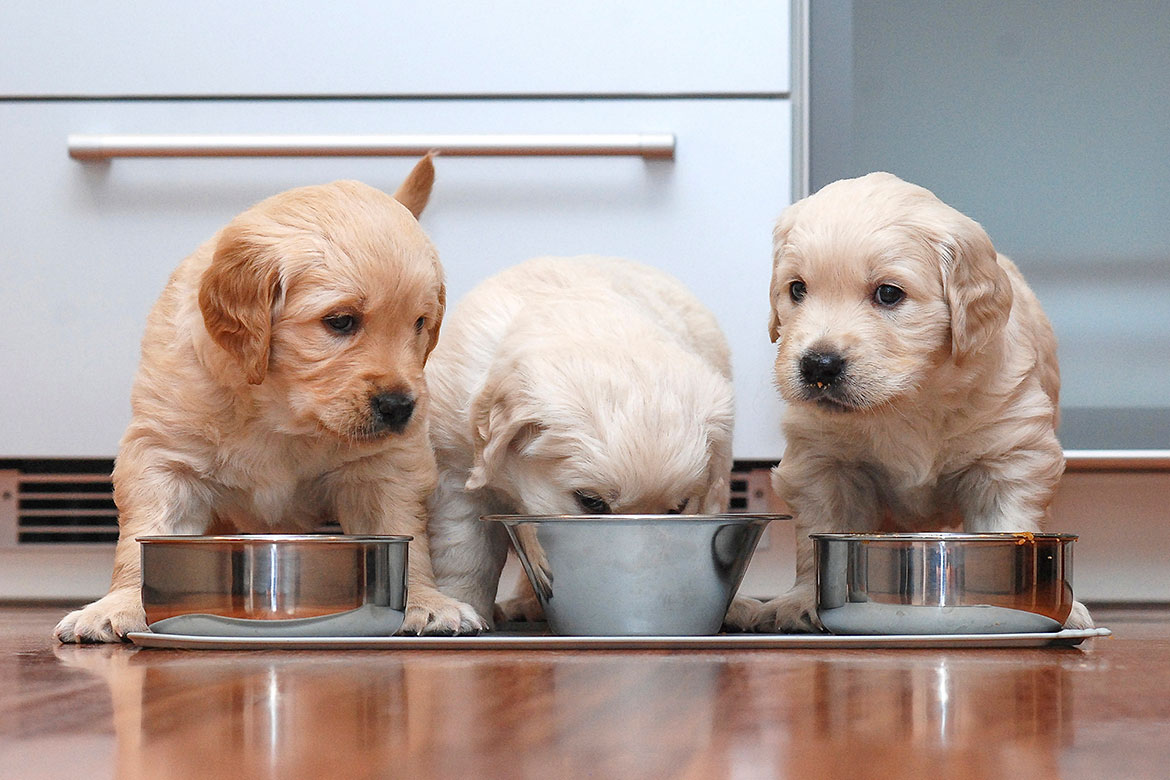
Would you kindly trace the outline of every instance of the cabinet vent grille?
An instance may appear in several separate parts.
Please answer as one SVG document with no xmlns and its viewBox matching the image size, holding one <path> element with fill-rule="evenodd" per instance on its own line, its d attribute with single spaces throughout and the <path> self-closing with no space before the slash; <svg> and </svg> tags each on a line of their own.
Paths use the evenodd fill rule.
<svg viewBox="0 0 1170 780">
<path fill-rule="evenodd" d="M 80 459 L 8 460 L 0 459 L 0 548 L 35 545 L 70 544 L 115 544 L 118 535 L 117 510 L 113 500 L 111 477 L 113 462 L 107 459 Z M 752 462 L 739 462 L 732 473 L 730 508 L 731 512 L 769 512 L 768 470 L 772 464 Z M 339 526 L 322 526 L 321 531 L 340 532 Z"/>
<path fill-rule="evenodd" d="M 41 460 L 0 461 L 0 547 L 63 544 L 111 544 L 117 540 L 117 511 L 113 500 L 111 479 L 112 461 L 95 459 L 51 459 Z"/>
</svg>

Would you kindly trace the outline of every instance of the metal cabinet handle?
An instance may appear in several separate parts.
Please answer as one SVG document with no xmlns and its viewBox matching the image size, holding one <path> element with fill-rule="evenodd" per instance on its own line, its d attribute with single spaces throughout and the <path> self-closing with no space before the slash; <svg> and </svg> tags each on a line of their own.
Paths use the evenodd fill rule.
<svg viewBox="0 0 1170 780">
<path fill-rule="evenodd" d="M 72 134 L 68 136 L 69 157 L 85 161 L 99 161 L 128 157 L 343 157 L 418 156 L 434 151 L 446 156 L 632 156 L 646 158 L 673 159 L 676 141 L 672 133 L 643 134 L 478 134 L 456 135 L 433 134 L 421 135 L 130 135 L 110 134 L 92 135 Z"/>
<path fill-rule="evenodd" d="M 1066 460 L 1066 471 L 1170 471 L 1170 450 L 1070 450 L 1064 452 Z"/>
</svg>

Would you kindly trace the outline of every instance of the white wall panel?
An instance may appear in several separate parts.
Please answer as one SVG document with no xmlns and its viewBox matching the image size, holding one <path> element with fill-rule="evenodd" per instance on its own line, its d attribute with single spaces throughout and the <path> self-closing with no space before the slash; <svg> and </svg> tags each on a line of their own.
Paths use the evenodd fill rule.
<svg viewBox="0 0 1170 780">
<path fill-rule="evenodd" d="M 735 448 L 739 459 L 774 458 L 780 455 L 779 402 L 769 379 L 773 352 L 767 333 L 771 223 L 788 201 L 791 114 L 786 100 L 693 100 L 537 101 L 82 101 L 0 103 L 0 123 L 7 141 L 0 149 L 0 232 L 4 285 L 0 287 L 0 410 L 0 457 L 111 456 L 129 416 L 128 398 L 146 314 L 174 266 L 239 211 L 278 190 L 340 178 L 356 178 L 392 192 L 412 164 L 409 159 L 121 159 L 106 163 L 83 163 L 68 158 L 65 143 L 69 133 L 344 133 L 673 132 L 678 138 L 674 161 L 631 158 L 439 158 L 435 194 L 422 219 L 446 266 L 452 302 L 487 275 L 537 254 L 601 253 L 631 257 L 676 273 L 716 312 L 733 346 L 739 416 Z"/>
<path fill-rule="evenodd" d="M 788 1 L 754 0 L 731 3 L 632 0 L 459 2 L 404 2 L 400 0 L 362 0 L 340 3 L 210 0 L 160 4 L 102 0 L 72 3 L 52 1 L 0 3 L 0 96 L 199 96 L 438 95 L 780 93 L 788 91 Z"/>
</svg>

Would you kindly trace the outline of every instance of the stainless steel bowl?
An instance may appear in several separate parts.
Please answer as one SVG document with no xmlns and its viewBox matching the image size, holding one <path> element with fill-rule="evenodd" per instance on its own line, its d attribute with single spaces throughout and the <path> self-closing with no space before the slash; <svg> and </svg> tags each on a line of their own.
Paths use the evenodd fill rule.
<svg viewBox="0 0 1170 780">
<path fill-rule="evenodd" d="M 1060 630 L 1072 607 L 1072 552 L 1076 536 L 1063 534 L 993 534 L 923 533 L 915 534 L 813 534 L 817 579 L 817 613 L 824 627 L 835 634 L 936 634 L 1044 632 Z"/>
<path fill-rule="evenodd" d="M 503 523 L 542 605 L 551 631 L 559 635 L 609 636 L 652 635 L 705 635 L 718 633 L 727 610 L 767 523 L 780 515 L 721 514 L 696 515 L 486 516 L 484 521 Z"/>
<path fill-rule="evenodd" d="M 402 626 L 405 608 L 408 536 L 298 535 L 267 534 L 263 535 L 140 537 L 143 576 L 142 597 L 148 623 L 153 632 L 224 636 L 379 636 L 393 634 Z"/>
</svg>

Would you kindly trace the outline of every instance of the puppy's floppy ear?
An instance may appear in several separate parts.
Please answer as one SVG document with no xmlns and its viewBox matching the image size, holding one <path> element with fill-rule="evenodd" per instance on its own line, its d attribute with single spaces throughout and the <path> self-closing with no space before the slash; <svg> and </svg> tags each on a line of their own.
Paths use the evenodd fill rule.
<svg viewBox="0 0 1170 780">
<path fill-rule="evenodd" d="M 480 489 L 492 481 L 510 454 L 520 450 L 540 434 L 544 428 L 531 412 L 521 385 L 522 380 L 514 367 L 494 368 L 481 392 L 472 400 L 471 409 L 472 439 L 474 448 L 473 461 L 465 487 L 470 490 Z"/>
<path fill-rule="evenodd" d="M 446 291 L 442 267 L 436 258 L 434 262 L 435 268 L 439 281 L 439 286 L 437 296 L 437 307 L 433 318 L 428 325 L 428 340 L 423 359 L 424 363 L 437 344 L 443 318 L 445 313 Z"/>
<path fill-rule="evenodd" d="M 205 326 L 213 341 L 237 360 L 250 384 L 260 384 L 265 378 L 268 364 L 273 311 L 281 291 L 280 266 L 252 230 L 245 225 L 230 225 L 223 230 L 217 243 L 211 263 L 201 279 L 198 299 Z"/>
<path fill-rule="evenodd" d="M 773 233 L 773 247 L 772 270 L 769 294 L 769 332 L 771 343 L 778 342 L 781 323 L 776 302 L 783 293 L 783 281 L 778 278 L 778 271 L 783 249 L 789 234 L 795 222 L 795 215 L 798 204 L 793 204 L 785 210 L 777 221 Z"/>
<path fill-rule="evenodd" d="M 781 323 L 777 309 L 776 303 L 780 292 L 779 288 L 780 284 L 777 277 L 777 262 L 773 264 L 769 296 L 769 334 L 771 343 L 775 343 L 779 340 Z"/>
<path fill-rule="evenodd" d="M 395 193 L 394 198 L 404 205 L 417 220 L 428 202 L 432 190 L 435 174 L 433 159 L 436 153 L 432 151 L 422 158 L 414 167 Z"/>
<path fill-rule="evenodd" d="M 703 497 L 700 512 L 706 514 L 718 514 L 728 511 L 730 498 L 731 472 L 733 467 L 732 440 L 733 417 L 729 405 L 729 412 L 726 417 L 722 416 L 708 420 L 709 457 L 707 476 L 707 491 Z"/>
<path fill-rule="evenodd" d="M 1009 277 L 997 261 L 997 253 L 988 235 L 976 222 L 959 214 L 959 220 L 940 243 L 944 292 L 950 313 L 953 357 L 957 362 L 980 350 L 1003 328 L 1008 320 L 1013 300 L 1013 294 Z"/>
</svg>

